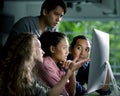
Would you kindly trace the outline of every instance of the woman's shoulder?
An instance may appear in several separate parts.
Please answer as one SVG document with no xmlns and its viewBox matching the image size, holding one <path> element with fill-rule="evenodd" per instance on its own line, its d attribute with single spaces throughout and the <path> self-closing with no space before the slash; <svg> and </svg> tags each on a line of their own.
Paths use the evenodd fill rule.
<svg viewBox="0 0 120 96">
<path fill-rule="evenodd" d="M 50 56 L 47 56 L 43 57 L 43 63 L 48 63 L 46 64 L 51 63 L 51 64 L 55 63 L 51 57 Z"/>
</svg>

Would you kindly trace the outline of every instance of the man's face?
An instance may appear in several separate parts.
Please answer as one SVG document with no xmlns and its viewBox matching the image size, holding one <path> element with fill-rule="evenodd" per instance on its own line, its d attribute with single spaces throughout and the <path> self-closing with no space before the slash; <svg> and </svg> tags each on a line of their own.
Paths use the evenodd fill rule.
<svg viewBox="0 0 120 96">
<path fill-rule="evenodd" d="M 71 51 L 72 57 L 74 59 L 76 58 L 80 59 L 84 59 L 89 57 L 90 53 L 91 46 L 89 41 L 84 39 L 79 39 L 77 40 L 75 45 Z"/>
<path fill-rule="evenodd" d="M 58 25 L 58 24 L 61 20 L 63 15 L 64 15 L 64 11 L 62 7 L 61 6 L 57 6 L 55 9 L 50 11 L 49 13 L 47 12 L 45 16 L 46 20 L 46 24 L 49 26 L 54 27 Z"/>
</svg>

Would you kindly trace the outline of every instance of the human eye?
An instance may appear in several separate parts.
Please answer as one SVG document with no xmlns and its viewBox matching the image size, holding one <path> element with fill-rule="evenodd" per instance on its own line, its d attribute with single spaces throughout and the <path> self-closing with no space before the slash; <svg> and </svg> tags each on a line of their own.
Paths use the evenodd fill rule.
<svg viewBox="0 0 120 96">
<path fill-rule="evenodd" d="M 67 49 L 69 47 L 65 46 L 64 45 L 63 49 Z"/>
<path fill-rule="evenodd" d="M 89 52 L 90 50 L 90 48 L 86 48 L 86 51 Z"/>
<path fill-rule="evenodd" d="M 78 46 L 77 49 L 80 50 L 81 50 L 81 46 Z"/>
<path fill-rule="evenodd" d="M 68 46 L 63 46 L 63 49 L 66 49 L 64 50 L 68 49 Z"/>
<path fill-rule="evenodd" d="M 54 12 L 54 13 L 57 17 L 59 14 L 58 12 Z"/>
<path fill-rule="evenodd" d="M 54 12 L 55 15 L 60 17 L 61 19 L 63 15 L 59 14 L 58 12 Z"/>
</svg>

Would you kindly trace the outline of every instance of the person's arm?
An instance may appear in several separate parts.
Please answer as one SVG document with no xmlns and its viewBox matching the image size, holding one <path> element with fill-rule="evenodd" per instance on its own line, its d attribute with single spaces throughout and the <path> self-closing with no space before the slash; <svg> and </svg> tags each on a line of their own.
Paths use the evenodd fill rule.
<svg viewBox="0 0 120 96">
<path fill-rule="evenodd" d="M 48 92 L 48 96 L 59 96 L 63 89 L 66 83 L 66 82 L 74 72 L 76 70 L 80 67 L 83 66 L 81 65 L 89 60 L 87 59 L 83 59 L 85 60 L 78 61 L 76 62 L 75 60 L 71 63 L 69 68 L 66 73 L 60 81 Z"/>
<path fill-rule="evenodd" d="M 84 86 L 85 85 L 81 85 L 77 80 L 76 82 L 76 91 L 75 96 L 81 96 L 82 94 L 82 96 L 86 94 L 87 90 Z"/>
<path fill-rule="evenodd" d="M 38 67 L 38 73 L 39 77 L 43 79 L 44 82 L 52 88 L 52 87 L 58 83 L 58 80 L 59 82 L 61 78 L 60 75 L 62 75 L 58 72 L 61 72 L 57 70 L 59 69 L 55 66 L 54 65 L 56 64 L 52 64 L 51 61 L 48 60 L 48 58 L 44 58 L 44 60 L 43 64 Z"/>
<path fill-rule="evenodd" d="M 75 96 L 76 86 L 76 81 L 75 72 L 72 72 L 74 73 L 70 76 L 69 80 L 69 84 L 68 82 L 65 87 L 67 91 L 69 94 L 69 96 Z M 63 62 L 60 63 L 62 64 L 59 66 L 62 66 L 62 68 L 65 68 L 63 69 L 66 73 L 68 69 L 70 64 L 71 64 L 72 61 L 71 60 L 67 60 Z"/>
<path fill-rule="evenodd" d="M 69 81 L 70 81 L 69 84 L 69 95 L 71 96 L 75 96 L 76 83 L 75 72 L 72 72 L 74 73 L 70 76 Z"/>
<path fill-rule="evenodd" d="M 66 83 L 70 76 L 71 76 L 72 72 L 73 71 L 69 70 L 67 72 L 57 84 L 48 92 L 48 96 L 59 96 L 62 91 L 63 90 Z"/>
</svg>

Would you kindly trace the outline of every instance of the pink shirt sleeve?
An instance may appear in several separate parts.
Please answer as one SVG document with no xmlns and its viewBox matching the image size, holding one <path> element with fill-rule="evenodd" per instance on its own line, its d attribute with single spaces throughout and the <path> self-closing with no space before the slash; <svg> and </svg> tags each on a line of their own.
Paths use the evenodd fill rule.
<svg viewBox="0 0 120 96">
<path fill-rule="evenodd" d="M 60 82 L 60 80 L 64 74 L 64 72 L 59 69 L 53 60 L 49 57 L 50 58 L 47 57 L 43 59 L 45 60 L 44 61 L 41 68 L 40 69 L 39 73 L 42 79 L 48 86 L 53 87 L 59 80 Z"/>
</svg>

